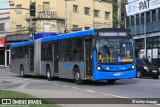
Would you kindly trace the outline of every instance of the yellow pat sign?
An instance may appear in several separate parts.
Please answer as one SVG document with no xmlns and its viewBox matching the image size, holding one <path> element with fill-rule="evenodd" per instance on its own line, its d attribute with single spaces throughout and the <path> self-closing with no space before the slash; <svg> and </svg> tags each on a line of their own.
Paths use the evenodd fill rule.
<svg viewBox="0 0 160 107">
<path fill-rule="evenodd" d="M 122 62 L 133 62 L 133 59 L 122 59 Z"/>
</svg>

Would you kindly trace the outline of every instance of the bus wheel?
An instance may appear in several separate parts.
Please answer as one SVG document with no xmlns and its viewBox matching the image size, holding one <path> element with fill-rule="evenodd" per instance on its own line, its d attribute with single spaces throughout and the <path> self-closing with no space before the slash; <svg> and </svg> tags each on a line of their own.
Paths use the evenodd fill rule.
<svg viewBox="0 0 160 107">
<path fill-rule="evenodd" d="M 74 75 L 75 83 L 79 85 L 82 85 L 83 83 L 83 81 L 81 79 L 80 73 L 78 69 L 75 69 Z"/>
<path fill-rule="evenodd" d="M 48 81 L 51 81 L 52 79 L 51 74 L 50 67 L 47 67 L 46 70 L 47 77 Z"/>
<path fill-rule="evenodd" d="M 20 74 L 23 79 L 25 77 L 24 70 L 23 66 L 20 66 Z"/>
<path fill-rule="evenodd" d="M 117 80 L 107 80 L 109 84 L 114 84 L 116 81 Z"/>
<path fill-rule="evenodd" d="M 137 69 L 136 77 L 138 78 L 142 78 L 142 71 L 139 69 Z"/>
</svg>

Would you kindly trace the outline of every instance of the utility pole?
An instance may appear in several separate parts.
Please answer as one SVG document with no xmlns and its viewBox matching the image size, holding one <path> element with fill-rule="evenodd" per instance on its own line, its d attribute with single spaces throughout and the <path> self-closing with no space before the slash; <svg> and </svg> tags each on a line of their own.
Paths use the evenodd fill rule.
<svg viewBox="0 0 160 107">
<path fill-rule="evenodd" d="M 29 29 L 29 34 L 32 39 L 33 39 L 31 29 L 32 31 L 32 16 L 30 14 L 30 18 Z M 30 0 L 30 7 L 32 4 L 32 0 Z"/>
<path fill-rule="evenodd" d="M 121 0 L 117 0 L 118 12 L 117 13 L 118 19 L 117 17 L 118 23 L 118 28 L 122 27 L 120 26 L 121 18 Z"/>
<path fill-rule="evenodd" d="M 67 33 L 68 32 L 67 25 L 67 1 L 76 1 L 74 0 L 65 0 L 65 31 L 64 29 L 65 32 L 63 33 Z"/>
<path fill-rule="evenodd" d="M 65 0 L 65 33 L 67 30 L 67 0 Z"/>
</svg>

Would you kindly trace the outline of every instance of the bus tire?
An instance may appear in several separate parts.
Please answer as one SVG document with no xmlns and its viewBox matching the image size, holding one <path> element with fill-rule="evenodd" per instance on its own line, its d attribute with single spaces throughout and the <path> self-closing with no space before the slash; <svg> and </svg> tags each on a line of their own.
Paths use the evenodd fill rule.
<svg viewBox="0 0 160 107">
<path fill-rule="evenodd" d="M 107 80 L 109 84 L 114 84 L 116 81 L 117 80 Z"/>
<path fill-rule="evenodd" d="M 78 85 L 82 85 L 83 84 L 83 80 L 82 82 L 80 72 L 78 68 L 75 68 L 74 71 L 74 75 L 75 83 Z"/>
<path fill-rule="evenodd" d="M 25 77 L 23 65 L 21 65 L 20 68 L 20 74 L 23 79 Z"/>
<path fill-rule="evenodd" d="M 50 67 L 48 65 L 46 68 L 46 74 L 48 81 L 51 81 L 52 80 Z"/>
</svg>

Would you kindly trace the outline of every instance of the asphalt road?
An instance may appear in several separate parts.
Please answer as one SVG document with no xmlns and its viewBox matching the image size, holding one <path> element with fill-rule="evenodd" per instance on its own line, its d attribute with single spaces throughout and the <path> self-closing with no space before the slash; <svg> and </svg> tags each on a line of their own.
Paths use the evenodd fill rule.
<svg viewBox="0 0 160 107">
<path fill-rule="evenodd" d="M 8 68 L 4 69 L 0 69 L 0 89 L 9 90 L 14 90 L 31 94 L 37 97 L 46 98 L 96 98 L 146 98 L 160 98 L 160 80 L 155 80 L 151 78 L 135 79 L 129 79 L 121 80 L 117 81 L 114 85 L 109 84 L 105 81 L 95 82 L 86 81 L 85 80 L 84 85 L 76 85 L 73 80 L 61 79 L 55 79 L 52 81 L 47 81 L 44 76 L 39 78 L 37 77 L 33 77 L 21 78 L 19 75 L 11 73 Z M 140 105 L 140 107 L 150 107 L 154 105 L 152 105 Z M 130 105 L 130 107 L 134 106 Z M 157 103 L 156 105 L 153 106 L 157 106 Z M 136 107 L 138 106 L 137 104 Z"/>
</svg>

